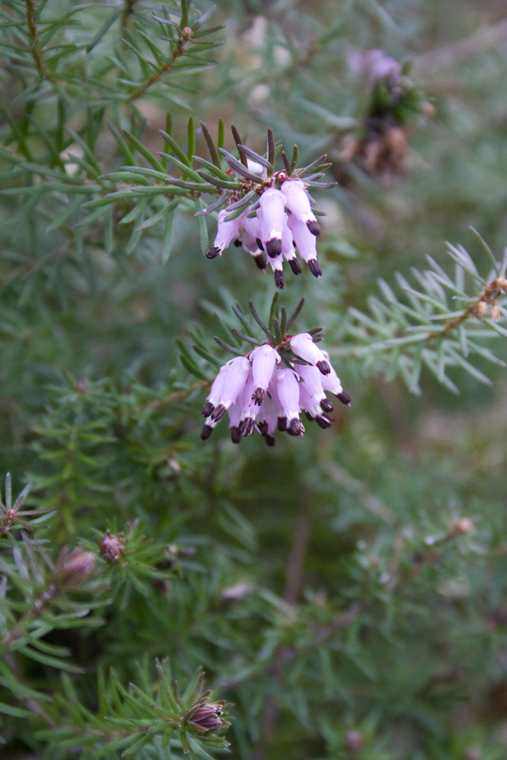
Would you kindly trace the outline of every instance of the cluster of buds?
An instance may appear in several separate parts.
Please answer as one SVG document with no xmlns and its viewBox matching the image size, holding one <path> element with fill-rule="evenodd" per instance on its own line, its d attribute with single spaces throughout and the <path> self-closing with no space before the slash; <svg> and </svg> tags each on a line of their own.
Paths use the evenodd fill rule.
<svg viewBox="0 0 507 760">
<path fill-rule="evenodd" d="M 241 184 L 238 191 L 222 191 L 221 198 L 199 214 L 208 213 L 219 205 L 228 204 L 218 212 L 217 231 L 213 246 L 206 251 L 209 260 L 219 256 L 233 243 L 253 256 L 258 267 L 264 272 L 268 260 L 274 274 L 276 286 L 281 289 L 285 287 L 283 268 L 284 261 L 288 262 L 294 274 L 300 274 L 302 270 L 296 254 L 296 249 L 302 261 L 306 262 L 313 275 L 318 278 L 322 273 L 317 257 L 316 238 L 321 232 L 313 206 L 315 202 L 309 194 L 309 187 L 329 187 L 335 184 L 315 182 L 328 166 L 325 154 L 308 166 L 296 171 L 297 149 L 291 162 L 282 150 L 284 169 L 275 172 L 273 164 L 276 153 L 276 148 L 272 132 L 268 131 L 267 159 L 241 143 L 237 130 L 232 128 L 241 160 L 237 159 L 224 149 L 220 149 L 229 165 L 228 171 L 236 174 Z M 212 182 L 212 177 L 205 173 L 198 172 Z"/>
<path fill-rule="evenodd" d="M 350 396 L 344 392 L 339 379 L 329 360 L 329 354 L 319 348 L 317 344 L 321 339 L 321 328 L 307 332 L 291 335 L 284 332 L 294 321 L 294 314 L 288 321 L 282 309 L 282 325 L 274 318 L 272 332 L 260 319 L 251 302 L 252 313 L 266 333 L 268 339 L 246 354 L 238 356 L 223 365 L 213 383 L 203 410 L 206 421 L 200 437 L 206 440 L 227 411 L 232 443 L 239 443 L 242 436 L 251 435 L 255 429 L 265 438 L 268 445 L 273 446 L 275 442 L 275 430 L 284 431 L 293 436 L 303 436 L 305 429 L 299 415 L 304 411 L 309 420 L 315 420 L 322 429 L 329 428 L 334 420 L 329 413 L 334 410 L 325 392 L 333 393 L 343 404 L 350 405 Z M 296 316 L 302 306 L 302 301 L 296 311 Z"/>
</svg>

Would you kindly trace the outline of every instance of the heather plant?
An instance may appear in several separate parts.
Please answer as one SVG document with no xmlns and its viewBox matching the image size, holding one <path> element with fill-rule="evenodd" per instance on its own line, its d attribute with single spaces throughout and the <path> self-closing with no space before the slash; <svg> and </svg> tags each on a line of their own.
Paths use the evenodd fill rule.
<svg viewBox="0 0 507 760">
<path fill-rule="evenodd" d="M 498 4 L 448 0 L 321 2 L 242 0 L 234 2 L 114 0 L 73 3 L 66 0 L 8 0 L 0 4 L 1 105 L 0 126 L 0 471 L 5 484 L 0 495 L 0 721 L 2 758 L 214 758 L 225 751 L 242 760 L 495 760 L 506 756 L 507 625 L 505 471 L 507 293 L 505 20 Z"/>
</svg>

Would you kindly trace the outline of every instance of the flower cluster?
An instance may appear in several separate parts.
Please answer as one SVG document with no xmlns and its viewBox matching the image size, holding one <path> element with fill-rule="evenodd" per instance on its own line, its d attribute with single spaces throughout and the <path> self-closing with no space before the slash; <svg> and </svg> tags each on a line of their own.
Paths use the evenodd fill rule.
<svg viewBox="0 0 507 760">
<path fill-rule="evenodd" d="M 322 272 L 317 260 L 316 236 L 320 234 L 320 227 L 311 206 L 311 201 L 305 184 L 301 179 L 288 177 L 284 172 L 278 172 L 273 179 L 280 183 L 280 190 L 273 186 L 265 188 L 257 201 L 247 206 L 242 213 L 234 218 L 228 218 L 230 212 L 224 208 L 218 214 L 216 239 L 213 246 L 207 252 L 208 259 L 217 257 L 233 242 L 252 255 L 260 269 L 264 271 L 266 264 L 266 255 L 274 273 L 275 282 L 278 288 L 284 288 L 283 260 L 287 260 L 295 275 L 302 273 L 301 266 L 296 256 L 296 246 L 302 260 L 306 262 L 313 275 L 320 278 Z"/>
<path fill-rule="evenodd" d="M 303 410 L 309 420 L 315 420 L 324 429 L 329 427 L 334 419 L 329 415 L 333 408 L 325 393 L 333 393 L 342 403 L 350 405 L 350 397 L 343 390 L 339 379 L 330 363 L 328 353 L 319 349 L 310 333 L 300 333 L 292 336 L 284 336 L 282 341 L 275 346 L 268 341 L 258 346 L 246 355 L 237 357 L 224 364 L 212 385 L 203 411 L 206 421 L 200 437 L 206 440 L 227 411 L 232 442 L 239 443 L 242 436 L 251 435 L 255 429 L 265 437 L 268 445 L 273 447 L 275 429 L 286 432 L 293 436 L 304 435 L 305 429 L 299 416 Z M 282 366 L 282 355 L 291 351 L 291 358 L 285 357 L 287 366 Z"/>
</svg>

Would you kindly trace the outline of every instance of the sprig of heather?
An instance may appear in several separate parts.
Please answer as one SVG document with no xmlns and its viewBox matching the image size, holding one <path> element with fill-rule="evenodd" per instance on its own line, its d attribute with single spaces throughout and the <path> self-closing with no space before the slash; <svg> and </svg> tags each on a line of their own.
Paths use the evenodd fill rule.
<svg viewBox="0 0 507 760">
<path fill-rule="evenodd" d="M 283 308 L 280 322 L 273 314 L 270 327 L 264 323 L 250 301 L 250 311 L 267 338 L 262 342 L 249 338 L 256 346 L 246 354 L 237 356 L 223 364 L 212 385 L 203 412 L 206 421 L 201 434 L 202 439 L 206 440 L 223 417 L 228 414 L 232 443 L 239 443 L 242 436 L 250 436 L 256 430 L 264 437 L 269 446 L 274 446 L 276 429 L 292 436 L 303 436 L 306 431 L 299 415 L 304 411 L 308 420 L 315 420 L 322 429 L 329 428 L 334 420 L 331 414 L 333 406 L 327 397 L 326 392 L 334 394 L 343 404 L 350 405 L 350 396 L 343 390 L 340 380 L 330 362 L 328 353 L 317 346 L 323 336 L 321 327 L 303 333 L 291 334 L 287 332 L 304 305 L 303 298 L 290 319 Z M 220 339 L 216 339 L 222 347 L 227 346 Z"/>
<path fill-rule="evenodd" d="M 268 130 L 266 158 L 243 144 L 233 125 L 232 129 L 240 157 L 239 161 L 230 153 L 223 148 L 219 148 L 229 166 L 228 173 L 235 173 L 240 183 L 240 189 L 225 189 L 222 181 L 220 198 L 208 207 L 198 212 L 199 216 L 210 213 L 221 206 L 226 206 L 218 212 L 217 231 L 213 246 L 209 248 L 206 255 L 210 259 L 216 258 L 233 243 L 253 256 L 258 267 L 264 272 L 268 261 L 274 273 L 276 286 L 281 289 L 285 287 L 283 268 L 284 259 L 288 262 L 294 274 L 300 274 L 302 270 L 296 251 L 315 277 L 321 277 L 322 271 L 317 259 L 316 237 L 321 233 L 316 214 L 321 212 L 314 208 L 316 203 L 309 193 L 309 187 L 329 188 L 337 183 L 321 183 L 317 181 L 330 164 L 326 162 L 326 156 L 322 155 L 308 166 L 296 170 L 299 149 L 295 145 L 292 161 L 281 151 L 284 168 L 275 172 L 274 163 L 277 150 L 272 131 Z M 213 182 L 213 176 L 201 170 L 197 172 L 205 181 Z"/>
</svg>

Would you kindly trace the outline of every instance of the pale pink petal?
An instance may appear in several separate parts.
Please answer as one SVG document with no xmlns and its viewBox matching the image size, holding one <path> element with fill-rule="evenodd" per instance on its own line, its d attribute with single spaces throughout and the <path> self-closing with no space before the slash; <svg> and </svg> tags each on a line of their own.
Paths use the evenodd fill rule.
<svg viewBox="0 0 507 760">
<path fill-rule="evenodd" d="M 308 365 L 296 365 L 295 369 L 301 377 L 303 381 L 300 385 L 301 406 L 307 411 L 309 411 L 308 406 L 320 405 L 324 411 L 329 412 L 333 409 L 332 405 L 326 397 L 324 390 L 324 380 L 330 376 L 323 376 L 317 367 Z"/>
<path fill-rule="evenodd" d="M 258 414 L 260 409 L 259 405 L 255 403 L 252 397 L 255 391 L 255 387 L 253 377 L 250 377 L 247 383 L 243 397 L 243 407 L 242 407 L 239 427 L 241 434 L 245 436 L 252 435 L 254 430 L 254 422 Z"/>
<path fill-rule="evenodd" d="M 329 361 L 329 353 L 323 350 L 322 352 L 328 362 L 330 367 L 330 371 L 328 375 L 322 377 L 322 385 L 325 390 L 333 393 L 343 404 L 351 406 L 351 401 L 350 396 L 342 388 L 341 382 Z"/>
<path fill-rule="evenodd" d="M 229 424 L 229 428 L 231 428 L 231 438 L 232 442 L 238 444 L 241 438 L 240 426 L 244 395 L 244 391 L 238 398 L 236 402 L 228 408 Z"/>
<path fill-rule="evenodd" d="M 234 219 L 229 221 L 224 220 L 228 213 L 227 209 L 223 209 L 218 213 L 217 222 L 217 232 L 213 246 L 207 251 L 206 256 L 210 259 L 222 254 L 223 250 L 229 246 L 231 242 L 239 236 L 240 224 L 240 216 Z"/>
<path fill-rule="evenodd" d="M 297 219 L 293 213 L 288 218 L 287 222 L 292 234 L 300 255 L 303 260 L 307 262 L 311 272 L 317 277 L 321 276 L 322 272 L 317 260 L 316 240 L 315 236 L 311 233 L 306 224 Z"/>
<path fill-rule="evenodd" d="M 242 356 L 231 360 L 223 367 L 223 378 L 219 402 L 210 416 L 214 420 L 218 422 L 223 416 L 228 408 L 233 404 L 244 389 L 248 380 L 251 376 L 251 365 L 249 361 L 246 357 Z"/>
<path fill-rule="evenodd" d="M 260 205 L 257 213 L 259 220 L 259 236 L 265 251 L 271 257 L 275 257 L 281 252 L 282 246 L 282 238 L 283 226 L 285 218 L 285 201 L 284 196 L 281 191 L 274 188 L 269 188 L 260 196 Z"/>
<path fill-rule="evenodd" d="M 272 385 L 270 385 L 271 391 L 268 391 L 268 394 L 258 415 L 256 421 L 256 426 L 259 433 L 266 438 L 267 445 L 271 447 L 275 445 L 275 439 L 274 435 L 277 423 L 277 402 L 272 394 Z"/>
<path fill-rule="evenodd" d="M 323 353 L 313 341 L 312 336 L 308 333 L 301 333 L 291 337 L 290 341 L 291 349 L 295 355 L 301 358 L 313 365 L 317 366 L 321 373 L 325 375 L 329 374 L 331 368 L 329 362 Z"/>
<path fill-rule="evenodd" d="M 209 395 L 207 397 L 208 402 L 204 407 L 202 415 L 206 417 L 212 414 L 215 408 L 220 402 L 222 391 L 225 374 L 225 365 L 221 367 L 221 368 L 218 374 L 212 384 Z"/>
<path fill-rule="evenodd" d="M 288 368 L 283 368 L 277 373 L 276 380 L 276 387 L 279 405 L 279 420 L 285 418 L 287 432 L 293 435 L 304 435 L 304 427 L 299 419 L 300 406 L 299 405 L 299 383 L 294 372 Z"/>
<path fill-rule="evenodd" d="M 275 370 L 280 361 L 280 357 L 277 351 L 272 346 L 265 344 L 254 349 L 251 355 L 253 384 L 255 389 L 252 395 L 252 399 L 259 407 L 263 402 L 267 389 L 272 379 Z"/>
<path fill-rule="evenodd" d="M 243 231 L 251 238 L 255 240 L 260 239 L 260 233 L 259 220 L 257 216 L 249 217 L 248 215 L 252 210 L 251 206 L 248 206 L 247 208 L 240 217 L 240 226 Z"/>
<path fill-rule="evenodd" d="M 281 191 L 285 197 L 285 204 L 291 213 L 301 222 L 307 226 L 310 232 L 314 235 L 320 234 L 320 229 L 315 215 L 311 208 L 310 200 L 304 183 L 298 179 L 288 179 L 281 185 Z"/>
<path fill-rule="evenodd" d="M 297 275 L 301 273 L 301 266 L 296 256 L 296 252 L 291 230 L 290 229 L 287 223 L 287 217 L 285 217 L 282 233 L 282 253 L 291 267 L 293 273 Z"/>
</svg>

